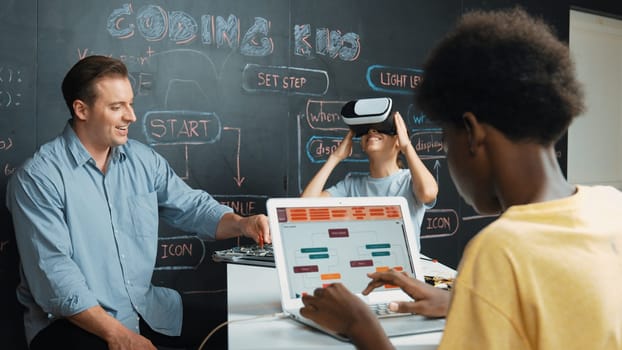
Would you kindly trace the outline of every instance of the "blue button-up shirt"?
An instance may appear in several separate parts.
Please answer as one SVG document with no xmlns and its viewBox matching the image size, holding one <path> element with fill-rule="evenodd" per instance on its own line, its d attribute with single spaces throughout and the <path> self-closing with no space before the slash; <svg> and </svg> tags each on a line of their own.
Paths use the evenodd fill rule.
<svg viewBox="0 0 622 350">
<path fill-rule="evenodd" d="M 167 335 L 180 335 L 182 316 L 181 296 L 175 290 L 152 285 L 151 280 L 157 254 L 159 217 L 178 229 L 197 233 L 201 239 L 213 240 L 218 223 L 223 215 L 233 210 L 219 203 L 205 191 L 193 189 L 175 174 L 165 159 L 149 147 L 131 139 L 124 145 L 113 148 L 106 173 L 101 172 L 68 123 L 61 135 L 41 147 L 10 179 L 7 190 L 7 205 L 12 214 L 21 263 L 21 281 L 17 290 L 18 299 L 26 307 L 25 326 L 28 343 L 42 329 L 58 318 L 73 315 L 94 306 L 99 305 L 130 329 L 138 332 L 139 317 L 143 318 L 153 329 Z"/>
</svg>

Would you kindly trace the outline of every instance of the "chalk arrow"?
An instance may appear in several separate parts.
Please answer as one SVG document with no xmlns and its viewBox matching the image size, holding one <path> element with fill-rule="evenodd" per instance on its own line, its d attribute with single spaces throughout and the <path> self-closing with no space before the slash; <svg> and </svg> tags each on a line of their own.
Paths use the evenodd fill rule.
<svg viewBox="0 0 622 350">
<path fill-rule="evenodd" d="M 245 179 L 245 177 L 241 177 L 240 172 L 240 159 L 241 137 L 241 132 L 240 128 L 225 127 L 222 129 L 227 130 L 232 130 L 236 132 L 237 132 L 237 140 L 236 161 L 237 173 L 235 177 L 233 178 L 238 187 L 242 187 L 241 186 Z"/>
<path fill-rule="evenodd" d="M 439 170 L 441 166 L 439 161 L 438 159 L 435 161 L 434 168 L 436 175 L 436 179 L 438 185 L 439 179 Z"/>
</svg>

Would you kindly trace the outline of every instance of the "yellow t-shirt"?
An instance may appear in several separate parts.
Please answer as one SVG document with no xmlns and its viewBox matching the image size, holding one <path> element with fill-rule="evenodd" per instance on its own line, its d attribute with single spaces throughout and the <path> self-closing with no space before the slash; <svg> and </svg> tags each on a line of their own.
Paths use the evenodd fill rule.
<svg viewBox="0 0 622 350">
<path fill-rule="evenodd" d="M 439 349 L 549 349 L 553 350 L 582 349 L 622 349 L 622 193 L 611 187 L 579 187 L 576 194 L 564 199 L 512 207 L 473 238 L 466 248 L 459 269 L 446 326 Z"/>
</svg>

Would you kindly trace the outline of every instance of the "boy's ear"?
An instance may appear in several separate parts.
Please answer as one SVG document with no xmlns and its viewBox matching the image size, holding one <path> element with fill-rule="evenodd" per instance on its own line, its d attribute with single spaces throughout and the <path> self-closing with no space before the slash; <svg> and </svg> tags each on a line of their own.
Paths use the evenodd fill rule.
<svg viewBox="0 0 622 350">
<path fill-rule="evenodd" d="M 478 121 L 477 117 L 471 112 L 465 112 L 462 117 L 464 126 L 468 137 L 469 150 L 471 154 L 475 154 L 476 149 L 481 145 L 485 137 L 485 131 L 481 124 Z"/>
</svg>

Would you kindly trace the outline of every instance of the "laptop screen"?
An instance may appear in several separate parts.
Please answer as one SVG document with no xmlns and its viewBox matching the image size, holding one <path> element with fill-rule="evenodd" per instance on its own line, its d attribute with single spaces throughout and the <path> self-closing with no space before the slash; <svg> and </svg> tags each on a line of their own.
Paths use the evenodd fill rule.
<svg viewBox="0 0 622 350">
<path fill-rule="evenodd" d="M 283 257 L 288 281 L 290 298 L 298 298 L 305 293 L 311 293 L 317 288 L 337 282 L 341 282 L 354 292 L 361 292 L 370 281 L 367 273 L 392 269 L 406 272 L 415 277 L 414 266 L 410 252 L 417 247 L 409 247 L 406 218 L 410 218 L 408 212 L 404 212 L 404 205 L 358 205 L 320 206 L 314 205 L 289 207 L 276 205 L 276 213 Z M 389 284 L 375 290 L 392 290 L 398 288 Z"/>
</svg>

